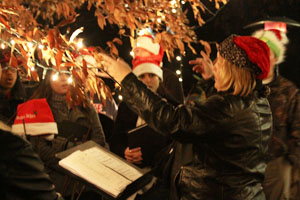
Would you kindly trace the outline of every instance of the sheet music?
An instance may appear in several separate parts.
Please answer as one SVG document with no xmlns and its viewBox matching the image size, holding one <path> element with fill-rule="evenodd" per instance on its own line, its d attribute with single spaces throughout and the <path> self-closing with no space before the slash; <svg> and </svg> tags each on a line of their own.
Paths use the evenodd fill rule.
<svg viewBox="0 0 300 200">
<path fill-rule="evenodd" d="M 113 157 L 108 153 L 104 151 L 100 151 L 98 148 L 94 147 L 83 151 L 87 153 L 87 155 L 101 163 L 111 169 L 120 174 L 124 176 L 128 179 L 132 181 L 136 180 L 137 179 L 143 175 L 141 172 L 124 162 L 118 159 Z"/>
<path fill-rule="evenodd" d="M 69 170 L 76 175 L 84 179 L 93 184 L 104 191 L 105 191 L 114 197 L 116 197 L 132 182 L 143 175 L 143 174 L 136 169 L 124 162 L 115 158 L 108 153 L 95 147 L 82 151 L 79 150 L 73 153 L 59 162 L 59 165 Z"/>
</svg>

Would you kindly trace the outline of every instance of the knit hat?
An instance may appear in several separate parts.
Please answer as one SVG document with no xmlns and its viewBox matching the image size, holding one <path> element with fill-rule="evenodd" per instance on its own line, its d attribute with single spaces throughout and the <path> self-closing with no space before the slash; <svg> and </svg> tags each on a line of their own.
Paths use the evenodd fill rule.
<svg viewBox="0 0 300 200">
<path fill-rule="evenodd" d="M 17 115 L 15 119 L 14 123 L 12 126 L 12 132 L 19 134 L 35 135 L 52 134 L 58 134 L 57 124 L 55 123 L 53 115 L 48 103 L 47 102 L 45 98 L 41 98 L 43 99 L 34 99 L 18 105 L 17 111 Z"/>
<path fill-rule="evenodd" d="M 246 68 L 256 74 L 258 79 L 263 79 L 267 76 L 270 69 L 270 53 L 269 48 L 266 43 L 254 37 L 248 36 L 244 36 L 232 35 L 227 38 L 219 45 L 218 50 L 221 56 L 229 62 L 237 67 Z"/>
<path fill-rule="evenodd" d="M 277 60 L 276 64 L 282 63 L 284 60 L 286 48 L 286 44 L 288 43 L 288 39 L 285 33 L 279 30 L 273 29 L 265 30 L 261 29 L 253 33 L 252 36 L 257 38 L 265 42 L 268 46 L 274 53 Z"/>
</svg>

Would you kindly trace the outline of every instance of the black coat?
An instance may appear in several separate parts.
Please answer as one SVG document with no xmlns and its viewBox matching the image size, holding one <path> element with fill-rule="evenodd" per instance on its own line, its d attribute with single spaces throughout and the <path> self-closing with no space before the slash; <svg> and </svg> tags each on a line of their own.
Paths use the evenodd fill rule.
<svg viewBox="0 0 300 200">
<path fill-rule="evenodd" d="M 1 130 L 3 129 L 2 124 L 0 124 L 1 128 L 0 129 L 0 193 L 1 199 L 6 200 L 54 200 L 58 197 L 55 191 L 55 188 L 53 184 L 48 175 L 44 172 L 44 168 L 43 164 L 37 155 L 33 150 L 29 142 L 25 141 L 21 137 L 14 135 L 7 131 Z"/>
<path fill-rule="evenodd" d="M 266 160 L 267 148 L 271 134 L 272 122 L 272 116 L 269 104 L 266 98 L 260 97 L 254 92 L 252 96 L 248 97 L 233 96 L 228 94 L 217 94 L 209 97 L 206 102 L 195 107 L 183 106 L 174 107 L 150 91 L 131 73 L 122 82 L 122 94 L 128 106 L 139 115 L 153 128 L 160 133 L 170 135 L 176 140 L 182 143 L 192 143 L 192 161 L 187 163 L 182 163 L 181 160 L 184 156 L 184 151 L 176 151 L 172 174 L 172 182 L 174 191 L 171 192 L 171 199 L 183 199 L 228 200 L 261 200 L 265 199 L 261 183 L 262 183 L 266 166 Z"/>
<path fill-rule="evenodd" d="M 125 102 L 121 102 L 118 107 L 118 111 L 117 116 L 115 122 L 113 134 L 109 142 L 111 151 L 124 158 L 124 152 L 128 145 L 128 139 L 127 132 L 130 130 L 135 128 L 138 117 L 138 115 L 128 108 Z M 177 76 L 173 74 L 173 72 L 163 68 L 164 70 L 164 79 L 162 83 L 159 87 L 157 92 L 160 96 L 164 98 L 173 105 L 177 105 L 183 102 L 183 93 L 182 88 L 178 80 Z M 159 152 L 171 142 L 170 136 L 165 136 L 161 135 L 150 141 L 152 149 L 150 153 L 148 152 L 146 157 L 143 157 L 142 163 L 139 167 L 150 166 L 155 165 L 155 158 L 157 158 Z M 148 132 L 150 136 L 150 132 L 154 132 L 156 131 L 150 128 L 143 129 Z M 143 148 L 141 150 L 144 156 Z M 146 132 L 145 135 L 148 135 Z"/>
</svg>

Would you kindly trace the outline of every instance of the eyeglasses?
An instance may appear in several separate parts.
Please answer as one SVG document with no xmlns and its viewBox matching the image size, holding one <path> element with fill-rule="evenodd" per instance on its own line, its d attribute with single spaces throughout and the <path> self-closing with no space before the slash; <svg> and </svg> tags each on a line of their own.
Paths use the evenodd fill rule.
<svg viewBox="0 0 300 200">
<path fill-rule="evenodd" d="M 5 72 L 9 70 L 13 72 L 17 72 L 17 68 L 8 66 L 3 67 L 1 64 L 2 72 Z"/>
</svg>

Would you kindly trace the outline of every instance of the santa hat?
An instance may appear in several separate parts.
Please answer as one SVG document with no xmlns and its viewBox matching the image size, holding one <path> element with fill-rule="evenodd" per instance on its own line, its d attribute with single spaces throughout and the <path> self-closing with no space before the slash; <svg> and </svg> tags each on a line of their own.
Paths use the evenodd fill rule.
<svg viewBox="0 0 300 200">
<path fill-rule="evenodd" d="M 145 73 L 152 73 L 156 75 L 162 80 L 163 80 L 163 72 L 161 68 L 162 66 L 162 61 L 164 53 L 164 52 L 160 45 L 159 44 L 154 42 L 154 38 L 150 35 L 145 34 L 145 35 L 140 36 L 136 39 L 134 44 L 133 46 L 133 50 L 136 48 L 140 48 L 145 50 L 151 53 L 153 55 L 147 57 L 135 56 L 133 60 L 132 61 L 133 69 L 133 73 L 137 76 L 139 76 Z"/>
<path fill-rule="evenodd" d="M 258 79 L 264 79 L 268 75 L 270 68 L 270 52 L 269 48 L 266 43 L 254 37 L 248 36 L 244 36 L 232 35 L 227 38 L 219 45 L 218 50 L 221 56 L 229 62 L 234 65 L 238 67 L 245 68 L 255 73 Z"/>
<path fill-rule="evenodd" d="M 156 60 L 139 59 L 135 59 L 132 61 L 133 67 L 133 71 L 132 71 L 137 77 L 143 74 L 147 73 L 151 73 L 157 75 L 162 81 L 163 79 L 163 72 L 160 65 L 160 62 L 154 61 Z"/>
<path fill-rule="evenodd" d="M 257 38 L 265 42 L 268 46 L 274 53 L 277 60 L 276 64 L 282 63 L 284 60 L 286 48 L 286 44 L 288 43 L 288 39 L 285 33 L 281 31 L 274 29 L 265 30 L 261 29 L 253 33 L 252 36 Z"/>
<path fill-rule="evenodd" d="M 154 38 L 150 35 L 144 35 L 137 37 L 133 45 L 133 49 L 137 48 L 141 48 L 146 50 L 150 52 L 155 55 L 158 55 L 160 52 L 161 46 L 157 43 L 154 42 Z"/>
<path fill-rule="evenodd" d="M 55 123 L 53 115 L 48 103 L 47 102 L 45 98 L 41 99 L 34 99 L 18 105 L 17 111 L 17 115 L 15 119 L 14 123 L 12 126 L 12 131 L 13 133 L 22 134 L 33 135 L 54 134 L 58 134 L 57 124 Z"/>
</svg>

